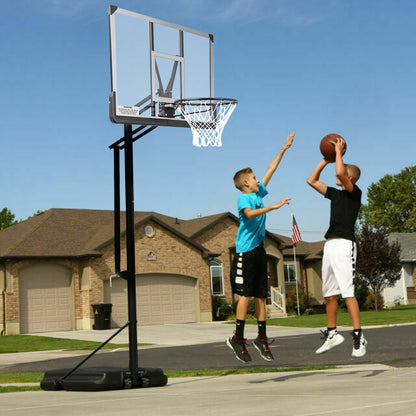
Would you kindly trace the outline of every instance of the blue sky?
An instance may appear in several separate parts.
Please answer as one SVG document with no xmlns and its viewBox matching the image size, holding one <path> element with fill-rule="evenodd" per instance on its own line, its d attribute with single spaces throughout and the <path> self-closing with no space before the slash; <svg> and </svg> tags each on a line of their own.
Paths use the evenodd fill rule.
<svg viewBox="0 0 416 416">
<path fill-rule="evenodd" d="M 416 103 L 415 71 L 416 3 L 412 0 L 135 0 L 120 0 L 113 5 L 215 35 L 215 95 L 235 98 L 240 101 L 223 134 L 223 148 L 193 148 L 190 129 L 159 127 L 134 145 L 135 171 L 135 210 L 156 212 L 184 219 L 230 211 L 236 214 L 237 190 L 233 187 L 232 176 L 239 169 L 250 165 L 260 179 L 290 132 L 296 131 L 295 140 L 269 184 L 266 206 L 291 196 L 291 205 L 304 241 L 316 241 L 323 238 L 329 220 L 329 202 L 306 185 L 306 179 L 320 159 L 319 142 L 325 134 L 335 132 L 345 137 L 348 145 L 345 161 L 359 165 L 363 173 L 358 185 L 362 188 L 365 202 L 367 187 L 387 174 L 394 174 L 415 163 L 416 149 L 414 127 Z M 39 210 L 60 208 L 113 209 L 113 154 L 107 147 L 123 135 L 123 126 L 109 122 L 108 99 L 110 91 L 109 45 L 107 7 L 110 3 L 100 0 L 16 0 L 2 4 L 0 35 L 2 93 L 0 123 L 1 156 L 0 169 L 1 187 L 0 206 L 9 208 L 18 219 L 25 219 Z M 267 229 L 290 237 L 290 209 L 284 207 L 268 214 Z M 334 165 L 329 165 L 321 178 L 330 185 L 334 184 Z"/>
</svg>

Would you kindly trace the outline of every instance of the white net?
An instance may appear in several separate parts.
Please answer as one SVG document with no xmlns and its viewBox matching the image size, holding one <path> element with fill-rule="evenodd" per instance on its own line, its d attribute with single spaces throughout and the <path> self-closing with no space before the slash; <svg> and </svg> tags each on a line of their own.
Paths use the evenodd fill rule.
<svg viewBox="0 0 416 416">
<path fill-rule="evenodd" d="M 175 102 L 176 107 L 188 123 L 192 131 L 193 137 L 193 145 L 200 147 L 215 146 L 219 147 L 222 146 L 221 136 L 225 125 L 230 117 L 236 106 L 238 101 L 233 99 L 215 98 L 200 98 L 196 99 L 187 99 L 179 100 Z"/>
</svg>

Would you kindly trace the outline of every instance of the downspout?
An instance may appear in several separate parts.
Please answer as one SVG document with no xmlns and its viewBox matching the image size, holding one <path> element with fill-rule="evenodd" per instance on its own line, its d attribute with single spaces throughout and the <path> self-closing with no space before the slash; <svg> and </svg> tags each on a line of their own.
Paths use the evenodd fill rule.
<svg viewBox="0 0 416 416">
<path fill-rule="evenodd" d="M 0 336 L 5 336 L 6 334 L 6 294 L 7 284 L 6 269 L 6 265 L 7 264 L 3 263 L 4 284 L 4 287 L 2 291 L 2 295 L 3 315 L 3 328 L 1 332 Z"/>
</svg>

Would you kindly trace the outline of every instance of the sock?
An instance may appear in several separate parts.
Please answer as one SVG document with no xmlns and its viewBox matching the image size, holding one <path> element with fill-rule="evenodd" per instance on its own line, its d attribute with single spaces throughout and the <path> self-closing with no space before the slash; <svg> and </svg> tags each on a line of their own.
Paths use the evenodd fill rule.
<svg viewBox="0 0 416 416">
<path fill-rule="evenodd" d="M 337 332 L 337 328 L 335 327 L 328 327 L 327 329 L 328 333 L 333 332 L 333 331 Z"/>
<path fill-rule="evenodd" d="M 258 338 L 261 339 L 265 339 L 267 338 L 266 331 L 266 321 L 258 321 Z"/>
<path fill-rule="evenodd" d="M 357 329 L 355 329 L 353 330 L 353 334 L 356 336 L 360 336 L 361 334 L 361 328 Z"/>
<path fill-rule="evenodd" d="M 239 320 L 237 319 L 236 323 L 236 327 L 235 338 L 238 340 L 243 340 L 244 338 L 244 334 L 245 320 Z"/>
</svg>

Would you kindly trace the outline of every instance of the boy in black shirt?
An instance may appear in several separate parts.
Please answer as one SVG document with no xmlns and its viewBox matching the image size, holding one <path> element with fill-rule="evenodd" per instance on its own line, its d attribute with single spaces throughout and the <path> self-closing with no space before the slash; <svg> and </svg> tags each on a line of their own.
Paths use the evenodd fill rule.
<svg viewBox="0 0 416 416">
<path fill-rule="evenodd" d="M 325 236 L 326 240 L 322 263 L 322 289 L 325 300 L 328 325 L 327 330 L 323 332 L 324 343 L 315 353 L 321 354 L 344 342 L 344 337 L 338 333 L 336 328 L 338 304 L 337 297 L 340 293 L 345 300 L 352 323 L 354 343 L 352 353 L 352 357 L 363 357 L 366 353 L 367 341 L 362 333 L 360 319 L 359 306 L 354 294 L 354 285 L 356 254 L 356 248 L 354 228 L 361 202 L 361 191 L 356 184 L 360 176 L 360 169 L 354 165 L 344 165 L 342 155 L 345 145 L 344 139 L 338 137 L 335 144 L 336 158 L 336 184 L 342 187 L 342 190 L 329 187 L 319 179 L 321 173 L 329 162 L 325 159 L 321 160 L 308 179 L 307 183 L 331 201 L 331 209 L 330 224 Z"/>
</svg>

